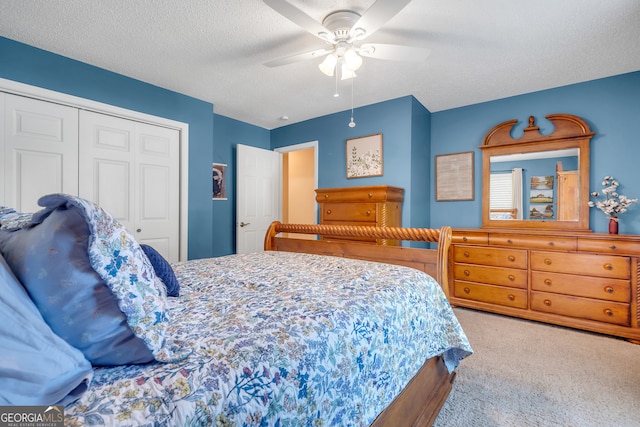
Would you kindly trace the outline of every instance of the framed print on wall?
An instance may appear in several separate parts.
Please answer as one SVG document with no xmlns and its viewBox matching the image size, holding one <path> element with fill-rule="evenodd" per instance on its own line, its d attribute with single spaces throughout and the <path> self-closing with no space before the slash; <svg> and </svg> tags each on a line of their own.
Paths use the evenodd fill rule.
<svg viewBox="0 0 640 427">
<path fill-rule="evenodd" d="M 436 201 L 453 201 L 474 200 L 474 152 L 463 152 L 454 154 L 440 155 L 436 155 L 435 160 Z"/>
<path fill-rule="evenodd" d="M 382 133 L 346 140 L 346 172 L 347 178 L 355 178 L 377 176 L 383 176 L 382 135 Z"/>
<path fill-rule="evenodd" d="M 213 187 L 212 196 L 212 200 L 227 200 L 226 191 L 226 171 L 227 165 L 219 163 L 213 163 L 212 168 L 212 174 L 213 178 L 212 183 Z"/>
</svg>

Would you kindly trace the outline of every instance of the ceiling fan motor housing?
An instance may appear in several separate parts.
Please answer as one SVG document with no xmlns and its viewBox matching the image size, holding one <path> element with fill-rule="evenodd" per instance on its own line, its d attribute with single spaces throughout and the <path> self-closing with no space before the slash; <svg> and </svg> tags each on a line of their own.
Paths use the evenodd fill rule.
<svg viewBox="0 0 640 427">
<path fill-rule="evenodd" d="M 344 10 L 340 10 L 327 15 L 322 22 L 322 25 L 333 33 L 334 44 L 335 43 L 348 40 L 352 37 L 351 30 L 354 24 L 360 19 L 360 15 L 354 11 Z M 365 30 L 359 29 L 361 33 Z"/>
</svg>

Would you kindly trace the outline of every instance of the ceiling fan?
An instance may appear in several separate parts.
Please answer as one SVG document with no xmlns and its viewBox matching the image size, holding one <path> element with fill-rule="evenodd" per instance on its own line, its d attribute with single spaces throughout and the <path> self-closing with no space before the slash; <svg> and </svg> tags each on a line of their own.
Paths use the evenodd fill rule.
<svg viewBox="0 0 640 427">
<path fill-rule="evenodd" d="M 355 77 L 355 71 L 360 68 L 363 56 L 387 60 L 421 62 L 425 60 L 429 53 L 428 49 L 399 45 L 375 43 L 360 43 L 367 37 L 374 33 L 407 5 L 411 0 L 377 0 L 362 15 L 354 11 L 348 10 L 340 10 L 332 12 L 325 16 L 321 24 L 302 10 L 285 0 L 263 0 L 267 5 L 291 21 L 327 43 L 327 47 L 285 57 L 264 63 L 269 67 L 277 67 L 301 61 L 326 57 L 319 65 L 320 70 L 328 76 L 334 76 L 340 66 L 342 80 Z"/>
</svg>

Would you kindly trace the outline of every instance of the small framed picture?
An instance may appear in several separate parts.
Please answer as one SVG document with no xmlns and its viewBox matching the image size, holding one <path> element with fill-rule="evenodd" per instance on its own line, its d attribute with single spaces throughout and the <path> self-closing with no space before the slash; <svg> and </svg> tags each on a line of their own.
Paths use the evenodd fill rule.
<svg viewBox="0 0 640 427">
<path fill-rule="evenodd" d="M 377 176 L 383 176 L 383 170 L 382 139 L 382 133 L 346 140 L 346 172 L 347 178 L 355 178 Z"/>
<path fill-rule="evenodd" d="M 435 158 L 436 201 L 453 201 L 474 200 L 474 152 L 463 152 L 454 154 L 438 155 Z"/>
<path fill-rule="evenodd" d="M 227 200 L 226 191 L 226 171 L 227 165 L 219 163 L 213 163 L 212 168 L 212 174 L 213 178 L 212 185 L 213 190 L 212 193 L 212 200 Z"/>
</svg>

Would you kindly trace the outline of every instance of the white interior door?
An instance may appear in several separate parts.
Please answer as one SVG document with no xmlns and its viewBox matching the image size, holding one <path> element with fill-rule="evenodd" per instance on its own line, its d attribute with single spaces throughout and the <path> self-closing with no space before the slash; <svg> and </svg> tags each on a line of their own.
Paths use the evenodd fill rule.
<svg viewBox="0 0 640 427">
<path fill-rule="evenodd" d="M 236 253 L 258 252 L 263 250 L 265 233 L 268 227 L 273 221 L 280 220 L 281 200 L 280 188 L 281 166 L 281 154 L 273 151 L 238 144 L 237 149 L 236 206 Z"/>
<path fill-rule="evenodd" d="M 179 261 L 179 135 L 177 130 L 170 129 L 88 111 L 81 111 L 80 128 L 80 176 L 79 195 L 98 204 L 118 219 L 139 242 L 151 245 L 170 262 Z"/>
<path fill-rule="evenodd" d="M 44 195 L 54 193 L 78 194 L 78 110 L 75 108 L 0 92 L 4 112 L 2 119 L 4 129 L 0 138 L 4 137 L 4 148 L 0 150 L 4 181 L 1 204 L 12 207 L 21 212 L 35 212 L 42 208 L 37 205 L 37 200 Z"/>
</svg>

